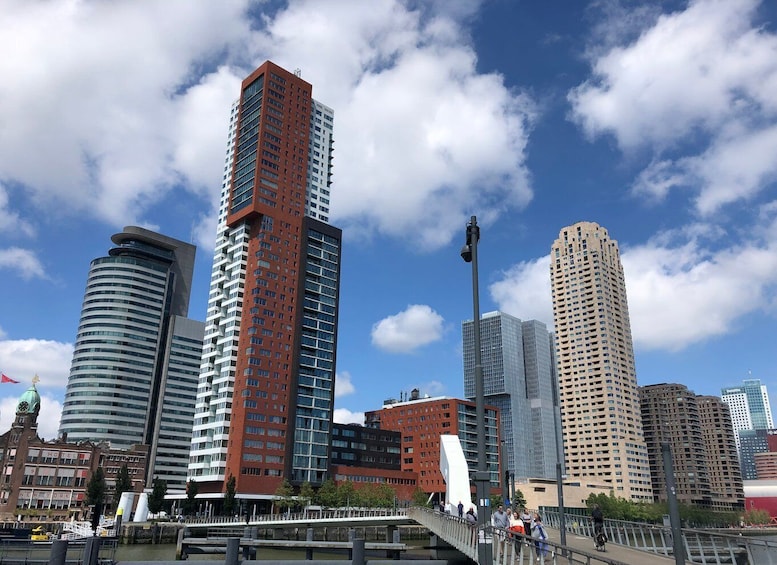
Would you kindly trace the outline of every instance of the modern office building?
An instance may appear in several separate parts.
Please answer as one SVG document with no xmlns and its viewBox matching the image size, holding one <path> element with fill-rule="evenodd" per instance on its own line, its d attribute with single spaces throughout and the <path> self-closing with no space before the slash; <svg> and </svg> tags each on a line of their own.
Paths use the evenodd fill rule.
<svg viewBox="0 0 777 565">
<path fill-rule="evenodd" d="M 773 436 L 776 430 L 770 429 L 755 429 L 753 430 L 739 430 L 738 435 L 740 441 L 739 450 L 739 458 L 743 480 L 756 480 L 762 478 L 758 476 L 757 456 L 770 452 L 770 441 L 774 441 Z"/>
<path fill-rule="evenodd" d="M 737 454 L 735 436 L 731 415 L 728 405 L 717 396 L 699 395 L 695 398 L 698 405 L 701 428 L 707 454 L 707 473 L 713 498 L 713 504 L 721 508 L 740 509 L 744 503 L 743 479 L 739 459 Z"/>
<path fill-rule="evenodd" d="M 653 497 L 648 456 L 643 433 L 624 275 L 617 242 L 610 237 L 606 229 L 593 222 L 580 222 L 561 230 L 551 249 L 550 270 L 557 349 L 559 386 L 566 470 L 569 478 L 609 484 L 614 495 L 637 501 L 651 501 Z"/>
<path fill-rule="evenodd" d="M 501 437 L 506 468 L 517 478 L 555 478 L 561 445 L 561 427 L 553 337 L 544 324 L 535 320 L 525 321 L 501 312 L 490 312 L 482 316 L 480 323 L 481 345 L 481 360 L 484 383 L 484 400 L 499 409 Z M 466 320 L 462 326 L 463 342 L 464 385 L 465 396 L 470 400 L 475 401 L 474 321 Z"/>
<path fill-rule="evenodd" d="M 478 466 L 478 455 L 476 407 L 474 402 L 447 397 L 422 397 L 415 388 L 406 399 L 398 401 L 394 399 L 385 400 L 382 409 L 365 412 L 366 427 L 401 432 L 401 469 L 418 473 L 418 485 L 426 494 L 435 494 L 437 498 L 444 495 L 446 488 L 440 466 L 440 435 L 458 435 L 469 469 L 474 471 Z M 486 451 L 493 492 L 500 493 L 501 480 L 499 465 L 499 450 L 498 409 L 492 406 L 485 405 L 486 431 Z"/>
<path fill-rule="evenodd" d="M 334 423 L 330 464 L 330 477 L 338 484 L 349 480 L 357 490 L 369 485 L 383 484 L 389 486 L 394 492 L 397 503 L 406 503 L 410 501 L 418 483 L 418 474 L 412 471 L 402 471 L 401 466 L 401 433 L 397 431 L 381 429 L 354 424 L 342 424 Z"/>
<path fill-rule="evenodd" d="M 319 485 L 327 478 L 332 428 L 341 247 L 341 231 L 325 223 L 328 218 L 333 144 L 333 111 L 312 99 L 312 86 L 296 73 L 291 73 L 268 61 L 243 80 L 239 101 L 233 106 L 222 188 L 189 466 L 189 478 L 199 483 L 199 493 L 221 493 L 230 477 L 235 478 L 237 500 L 261 512 L 270 507 L 272 496 L 285 478 L 293 485 Z"/>
<path fill-rule="evenodd" d="M 740 450 L 740 430 L 774 429 L 774 424 L 766 385 L 762 385 L 760 379 L 746 379 L 741 385 L 723 388 L 721 392 L 721 399 L 729 405 L 731 411 L 734 428 L 737 433 L 737 449 Z"/>
<path fill-rule="evenodd" d="M 148 486 L 153 476 L 166 480 L 170 488 L 183 488 L 186 482 L 188 458 L 204 325 L 187 318 L 196 246 L 135 226 L 128 226 L 111 238 L 115 245 L 106 256 L 93 260 L 89 271 L 70 373 L 65 395 L 59 431 L 61 436 L 69 441 L 108 442 L 113 449 L 128 449 L 137 444 L 148 445 L 155 461 L 148 466 Z"/>
</svg>

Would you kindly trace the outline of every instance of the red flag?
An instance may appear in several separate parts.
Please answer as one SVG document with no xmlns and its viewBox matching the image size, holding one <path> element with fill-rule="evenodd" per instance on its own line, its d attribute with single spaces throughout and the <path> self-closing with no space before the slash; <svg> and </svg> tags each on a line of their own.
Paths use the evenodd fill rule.
<svg viewBox="0 0 777 565">
<path fill-rule="evenodd" d="M 17 384 L 20 382 L 18 381 L 13 379 L 5 375 L 6 374 L 1 374 L 0 379 L 0 383 L 12 383 Z"/>
</svg>

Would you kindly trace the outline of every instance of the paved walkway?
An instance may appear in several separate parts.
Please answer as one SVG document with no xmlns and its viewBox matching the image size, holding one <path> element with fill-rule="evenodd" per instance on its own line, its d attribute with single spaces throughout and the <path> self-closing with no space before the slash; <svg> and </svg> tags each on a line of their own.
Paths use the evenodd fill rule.
<svg viewBox="0 0 777 565">
<path fill-rule="evenodd" d="M 598 556 L 610 559 L 631 565 L 674 565 L 675 561 L 674 557 L 666 557 L 656 554 L 642 551 L 623 546 L 617 545 L 613 543 L 607 543 L 605 552 L 600 552 L 596 551 L 592 538 L 568 532 L 566 538 L 567 546 L 577 550 L 588 552 Z M 559 531 L 552 528 L 546 527 L 551 541 L 558 542 L 560 538 Z"/>
</svg>

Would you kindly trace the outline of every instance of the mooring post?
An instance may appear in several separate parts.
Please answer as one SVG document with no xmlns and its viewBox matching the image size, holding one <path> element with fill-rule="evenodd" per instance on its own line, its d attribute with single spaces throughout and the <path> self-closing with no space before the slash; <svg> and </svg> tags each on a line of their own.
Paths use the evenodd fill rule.
<svg viewBox="0 0 777 565">
<path fill-rule="evenodd" d="M 365 540 L 362 538 L 357 538 L 353 540 L 352 547 L 352 565 L 365 565 Z"/>
<path fill-rule="evenodd" d="M 238 556 L 239 556 L 240 540 L 239 538 L 229 538 L 227 541 L 226 550 L 225 565 L 238 565 L 239 561 Z"/>
<path fill-rule="evenodd" d="M 176 550 L 176 560 L 185 560 L 187 557 L 185 550 L 183 541 L 186 533 L 186 527 L 179 529 L 177 537 Z"/>
<path fill-rule="evenodd" d="M 50 565 L 65 565 L 68 545 L 68 540 L 62 539 L 57 539 L 53 541 L 48 563 Z"/>
<path fill-rule="evenodd" d="M 86 539 L 84 551 L 84 565 L 97 565 L 98 563 L 99 548 L 101 540 L 99 537 L 90 537 Z"/>
<path fill-rule="evenodd" d="M 314 531 L 312 527 L 308 527 L 306 531 L 306 541 L 312 542 L 314 538 Z M 306 560 L 313 560 L 313 547 L 306 547 Z"/>
</svg>

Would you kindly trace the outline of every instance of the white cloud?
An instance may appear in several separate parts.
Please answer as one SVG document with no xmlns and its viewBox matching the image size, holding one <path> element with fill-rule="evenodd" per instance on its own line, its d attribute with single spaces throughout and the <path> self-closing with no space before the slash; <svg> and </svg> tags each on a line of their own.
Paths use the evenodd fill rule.
<svg viewBox="0 0 777 565">
<path fill-rule="evenodd" d="M 355 386 L 353 385 L 350 373 L 346 371 L 341 371 L 336 374 L 335 385 L 335 398 L 337 398 L 353 394 L 356 392 Z"/>
<path fill-rule="evenodd" d="M 643 245 L 629 248 L 622 256 L 626 280 L 632 329 L 636 344 L 647 349 L 678 350 L 699 342 L 735 331 L 739 319 L 752 312 L 769 307 L 777 284 L 777 245 L 773 242 L 753 242 L 716 249 L 697 237 L 689 237 L 685 234 L 668 234 L 668 242 L 656 237 Z"/>
<path fill-rule="evenodd" d="M 268 23 L 266 33 L 257 36 L 258 50 L 288 69 L 301 68 L 303 78 L 313 83 L 313 96 L 335 109 L 335 139 L 337 147 L 331 216 L 337 224 L 365 236 L 380 233 L 402 238 L 411 226 L 415 235 L 414 243 L 424 249 L 434 249 L 450 241 L 470 216 L 472 203 L 477 201 L 479 217 L 494 217 L 510 207 L 521 207 L 529 201 L 531 193 L 524 163 L 528 132 L 535 110 L 528 97 L 508 89 L 498 74 L 477 74 L 476 56 L 466 32 L 451 16 L 470 13 L 473 3 L 462 4 L 455 10 L 443 10 L 436 15 L 407 10 L 405 4 L 392 0 L 375 0 L 367 3 L 331 1 L 323 11 L 316 0 L 291 2 L 289 8 Z"/>
<path fill-rule="evenodd" d="M 713 213 L 725 204 L 754 197 L 777 179 L 777 165 L 772 157 L 777 153 L 777 102 L 773 94 L 777 89 L 777 36 L 755 22 L 759 0 L 697 0 L 689 3 L 687 9 L 660 17 L 633 42 L 612 48 L 593 62 L 593 77 L 569 93 L 574 118 L 591 137 L 611 132 L 625 151 L 648 146 L 654 153 L 653 163 L 637 178 L 635 191 L 661 199 L 674 187 L 690 187 L 699 193 L 695 208 L 702 214 Z"/>
<path fill-rule="evenodd" d="M 430 307 L 426 305 L 409 305 L 405 310 L 399 313 L 385 318 L 374 324 L 372 328 L 372 343 L 379 348 L 393 353 L 410 353 L 421 347 L 442 339 L 444 319 Z"/>
<path fill-rule="evenodd" d="M 212 247 L 213 230 L 227 138 L 227 118 L 231 102 L 239 95 L 239 81 L 256 65 L 269 58 L 290 69 L 301 68 L 319 100 L 335 108 L 337 155 L 332 216 L 341 226 L 367 236 L 378 232 L 400 237 L 413 225 L 418 247 L 431 250 L 448 242 L 470 215 L 473 201 L 484 220 L 525 205 L 531 197 L 524 153 L 535 107 L 526 95 L 508 89 L 500 75 L 478 73 L 469 35 L 460 22 L 469 22 L 478 2 L 426 4 L 414 11 L 398 0 L 328 1 L 326 11 L 314 0 L 297 0 L 253 22 L 246 13 L 272 7 L 243 0 L 214 3 L 179 0 L 141 4 L 127 0 L 112 2 L 54 0 L 43 5 L 17 0 L 7 0 L 0 29 L 0 76 L 14 78 L 1 82 L 0 180 L 20 182 L 31 205 L 61 213 L 86 213 L 118 226 L 144 222 L 146 211 L 174 191 L 185 191 L 209 204 L 209 213 L 192 228 L 201 244 Z"/>
<path fill-rule="evenodd" d="M 8 376 L 23 383 L 30 383 L 33 376 L 37 374 L 40 378 L 38 385 L 38 390 L 44 390 L 48 388 L 62 388 L 66 387 L 72 360 L 73 348 L 72 344 L 38 339 L 26 339 L 22 340 L 0 340 L 0 370 Z"/>
<path fill-rule="evenodd" d="M 249 30 L 243 13 L 248 1 L 229 0 L 215 4 L 173 0 L 142 5 L 125 0 L 109 3 L 56 1 L 40 4 L 11 0 L 4 3 L 0 32 L 0 76 L 15 78 L 0 82 L 0 120 L 5 125 L 0 133 L 0 179 L 13 179 L 26 187 L 27 197 L 40 208 L 66 213 L 87 212 L 119 226 L 142 217 L 144 210 L 169 192 L 183 177 L 193 192 L 202 192 L 202 183 L 217 190 L 226 139 L 229 100 L 223 95 L 229 81 L 222 69 L 201 79 L 198 73 L 212 65 L 213 53 L 228 52 L 228 47 L 244 42 Z M 201 172 L 212 163 L 211 176 L 205 181 Z M 202 131 L 218 121 L 219 127 L 206 136 Z M 202 123 L 199 128 L 191 126 L 194 117 Z"/>
<path fill-rule="evenodd" d="M 549 256 L 544 256 L 533 260 L 516 264 L 505 271 L 501 275 L 501 279 L 488 286 L 491 297 L 498 306 L 499 310 L 523 320 L 530 320 L 534 319 L 544 322 L 552 331 L 553 325 L 553 315 L 550 284 L 549 265 Z"/>
<path fill-rule="evenodd" d="M 334 410 L 333 417 L 335 423 L 344 424 L 359 424 L 364 425 L 364 412 L 352 412 L 348 409 L 340 408 Z"/>
<path fill-rule="evenodd" d="M 37 422 L 38 424 L 38 436 L 45 440 L 57 439 L 62 407 L 61 403 L 57 400 L 46 394 L 41 394 L 41 408 Z M 18 390 L 18 396 L 7 396 L 0 399 L 0 433 L 4 433 L 9 430 L 15 418 L 16 409 L 20 396 L 26 389 L 16 387 Z M 11 390 L 0 389 L 9 394 Z M 3 387 L 9 387 L 14 386 L 5 384 Z"/>
<path fill-rule="evenodd" d="M 738 320 L 753 312 L 774 308 L 777 285 L 777 222 L 761 227 L 755 226 L 747 243 L 724 242 L 734 239 L 735 234 L 725 234 L 717 227 L 700 224 L 676 231 L 662 232 L 642 245 L 620 246 L 625 275 L 632 332 L 636 347 L 646 349 L 679 350 L 715 337 L 736 331 Z M 524 319 L 536 318 L 552 327 L 551 292 L 547 256 L 519 264 L 503 273 L 503 278 L 490 286 L 491 295 L 500 310 Z"/>
<path fill-rule="evenodd" d="M 422 384 L 419 387 L 419 391 L 422 396 L 436 397 L 444 395 L 447 389 L 447 387 L 441 382 L 436 380 L 432 380 Z"/>
<path fill-rule="evenodd" d="M 35 229 L 32 224 L 22 219 L 18 213 L 11 210 L 9 206 L 9 196 L 6 187 L 0 182 L 0 232 L 4 232 L 11 235 L 18 234 L 32 238 L 35 234 Z"/>
<path fill-rule="evenodd" d="M 4 249 L 0 249 L 0 268 L 8 269 L 16 273 L 24 279 L 39 278 L 48 278 L 42 264 L 33 251 L 16 247 L 11 247 Z"/>
</svg>

